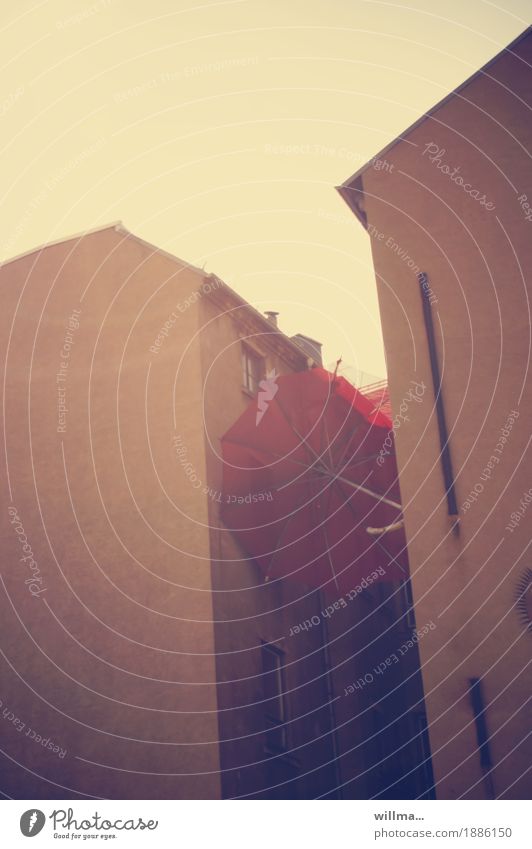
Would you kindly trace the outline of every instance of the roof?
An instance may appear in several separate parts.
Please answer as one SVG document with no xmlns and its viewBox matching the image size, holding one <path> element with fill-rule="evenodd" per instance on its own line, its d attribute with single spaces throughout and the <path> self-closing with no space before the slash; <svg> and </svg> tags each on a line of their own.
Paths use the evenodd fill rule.
<svg viewBox="0 0 532 849">
<path fill-rule="evenodd" d="M 244 308 L 251 318 L 267 329 L 269 337 L 274 337 L 277 343 L 282 345 L 289 352 L 305 361 L 308 359 L 308 353 L 290 337 L 277 328 L 260 312 L 217 276 L 189 263 L 134 234 L 125 227 L 123 223 L 119 220 L 52 241 L 43 244 L 0 263 L 0 269 L 23 258 L 42 251 L 53 246 L 76 240 L 108 230 L 113 230 L 131 238 L 149 248 L 154 252 L 161 254 L 205 277 L 217 280 L 218 288 L 211 291 L 207 296 L 215 298 L 217 292 L 222 292 L 238 307 Z"/>
<path fill-rule="evenodd" d="M 30 249 L 20 254 L 0 262 L 0 268 L 10 264 L 35 253 L 39 253 L 47 248 L 62 244 L 71 241 L 79 240 L 87 236 L 92 235 L 109 230 L 114 230 L 130 237 L 150 248 L 187 267 L 200 273 L 205 274 L 204 270 L 192 265 L 159 247 L 150 243 L 128 230 L 123 224 L 121 219 L 113 222 L 84 230 L 75 234 L 63 237 L 40 245 Z"/>
<path fill-rule="evenodd" d="M 245 308 L 247 315 L 267 331 L 266 335 L 270 344 L 278 348 L 278 353 L 282 353 L 279 348 L 280 343 L 285 352 L 289 352 L 305 363 L 310 359 L 319 364 L 317 358 L 309 358 L 309 353 L 291 337 L 285 334 L 264 315 L 249 303 L 227 284 L 215 275 L 209 275 L 217 280 L 221 285 L 206 294 L 211 300 L 220 302 L 222 298 L 229 298 L 230 302 L 237 307 Z"/>
<path fill-rule="evenodd" d="M 61 244 L 65 242 L 80 239 L 85 236 L 110 229 L 119 230 L 122 226 L 122 221 L 115 221 L 110 223 L 85 230 L 76 234 L 71 235 L 47 242 L 4 260 L 0 260 L 0 268 L 26 257 L 50 247 Z"/>
<path fill-rule="evenodd" d="M 532 33 L 532 24 L 483 66 L 475 72 L 456 88 L 439 101 L 399 135 L 376 154 L 341 185 L 336 187 L 337 190 L 365 227 L 366 223 L 356 203 L 356 196 L 363 191 L 361 178 L 364 172 L 374 164 L 376 160 L 381 158 L 400 142 L 408 141 L 407 136 L 420 125 L 476 79 L 483 75 L 490 76 L 486 71 L 506 53 L 511 53 L 518 58 L 522 58 L 513 53 L 513 48 Z M 353 190 L 357 193 L 353 198 Z"/>
</svg>

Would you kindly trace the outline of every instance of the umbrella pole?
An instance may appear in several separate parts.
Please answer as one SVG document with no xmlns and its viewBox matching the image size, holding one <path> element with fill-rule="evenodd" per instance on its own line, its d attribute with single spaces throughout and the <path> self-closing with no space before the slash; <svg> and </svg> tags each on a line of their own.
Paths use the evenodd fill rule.
<svg viewBox="0 0 532 849">
<path fill-rule="evenodd" d="M 343 786 L 340 761 L 339 757 L 340 753 L 338 738 L 338 733 L 336 719 L 336 712 L 334 706 L 335 701 L 333 677 L 331 665 L 331 657 L 329 647 L 329 632 L 325 617 L 320 616 L 321 624 L 321 633 L 323 650 L 326 673 L 325 677 L 327 693 L 328 703 L 329 722 L 331 726 L 331 738 L 333 758 L 333 765 L 335 781 L 336 785 L 335 790 L 339 798 L 343 798 L 342 787 Z M 320 610 L 323 611 L 325 607 L 323 594 L 321 590 L 318 591 L 320 606 Z"/>
</svg>

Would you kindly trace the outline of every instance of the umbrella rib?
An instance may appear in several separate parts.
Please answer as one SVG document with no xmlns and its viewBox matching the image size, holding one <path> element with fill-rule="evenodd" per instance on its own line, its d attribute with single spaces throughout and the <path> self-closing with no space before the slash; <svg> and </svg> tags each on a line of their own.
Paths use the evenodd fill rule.
<svg viewBox="0 0 532 849">
<path fill-rule="evenodd" d="M 327 526 L 326 522 L 323 522 L 323 532 L 324 534 L 328 558 L 336 588 L 339 592 L 339 587 L 337 578 L 332 559 L 330 548 L 329 539 L 327 531 Z M 327 514 L 329 511 L 332 494 L 332 487 L 329 487 L 329 489 L 325 496 L 327 500 Z"/>
<path fill-rule="evenodd" d="M 327 550 L 327 554 L 332 574 L 335 584 L 337 590 L 339 590 L 339 586 L 330 551 L 330 547 L 326 524 L 324 521 L 323 525 L 323 529 Z"/>
<path fill-rule="evenodd" d="M 341 474 L 334 474 L 333 481 L 341 481 L 372 496 L 385 503 L 398 509 L 402 512 L 402 505 L 387 499 L 385 496 L 377 494 L 366 488 L 362 485 L 356 484 L 348 479 L 344 478 Z M 378 456 L 378 453 L 359 460 L 353 463 L 347 462 L 341 469 L 342 473 L 346 469 L 364 463 Z M 344 457 L 346 452 L 344 450 Z"/>
<path fill-rule="evenodd" d="M 404 574 L 406 574 L 405 570 L 399 562 L 388 550 L 381 541 L 379 537 L 375 537 L 375 541 L 379 546 L 385 553 L 400 569 Z"/>
<path fill-rule="evenodd" d="M 285 522 L 281 533 L 277 541 L 275 548 L 272 553 L 268 566 L 265 577 L 269 580 L 269 573 L 271 570 L 273 562 L 275 557 L 279 552 L 281 545 L 282 540 L 285 535 L 289 524 L 294 519 L 297 514 L 297 511 L 295 511 L 289 515 Z"/>
<path fill-rule="evenodd" d="M 362 423 L 359 421 L 352 430 L 352 431 L 349 435 L 342 453 L 338 461 L 338 467 L 341 466 L 354 436 Z M 325 412 L 332 397 L 332 392 L 326 401 L 323 418 L 331 466 L 331 471 L 334 466 L 334 462 L 330 448 L 330 443 L 328 431 L 325 418 Z M 334 386 L 335 382 L 337 382 L 337 377 L 336 377 L 338 366 L 341 360 L 340 359 L 337 363 L 333 378 L 332 385 Z M 367 421 L 363 415 L 357 409 L 357 411 L 371 428 L 371 423 Z M 378 454 L 372 455 L 366 459 L 376 458 Z M 364 462 L 364 460 L 358 462 Z"/>
<path fill-rule="evenodd" d="M 363 492 L 379 501 L 380 501 L 401 511 L 402 511 L 402 505 L 389 499 L 384 496 L 374 492 L 371 490 L 346 478 L 341 475 L 334 475 L 334 480 L 339 480 L 357 490 Z"/>
<path fill-rule="evenodd" d="M 374 454 L 371 454 L 352 462 L 350 461 L 346 463 L 343 469 L 350 468 L 364 463 L 377 458 L 379 456 L 379 452 Z"/>
<path fill-rule="evenodd" d="M 341 455 L 338 460 L 337 467 L 341 466 L 348 451 L 353 438 L 362 424 L 363 423 L 359 421 L 352 429 L 347 439 Z M 329 449 L 331 445 L 329 437 L 328 430 L 324 414 L 323 418 L 327 442 Z M 331 461 L 331 470 L 334 466 L 334 463 L 330 449 L 329 454 Z M 347 418 L 343 421 L 343 426 L 347 422 Z M 326 409 L 330 399 L 328 399 L 325 408 Z M 377 458 L 378 454 L 371 455 Z M 365 462 L 362 460 L 358 462 Z"/>
<path fill-rule="evenodd" d="M 387 549 L 376 536 L 375 541 L 379 546 L 392 561 L 397 564 L 404 574 L 405 570 L 399 562 Z M 374 529 L 366 528 L 367 532 L 369 533 L 374 530 L 384 533 L 389 529 L 397 529 L 403 526 L 403 519 L 399 522 L 386 528 Z M 358 518 L 351 502 L 349 498 L 345 502 L 352 512 L 355 519 Z"/>
<path fill-rule="evenodd" d="M 353 438 L 360 427 L 361 423 L 360 421 L 353 429 L 346 440 L 346 444 L 344 448 L 341 456 L 339 459 L 338 463 L 339 467 L 342 463 L 348 451 Z M 377 456 L 379 455 L 374 455 Z"/>
<path fill-rule="evenodd" d="M 334 461 L 331 448 L 331 444 L 325 414 L 333 396 L 332 392 L 330 392 L 326 401 L 322 416 L 323 426 L 325 433 L 326 444 L 330 462 L 330 467 L 329 471 L 333 474 L 334 465 Z M 341 465 L 349 447 L 350 443 L 360 424 L 360 421 L 355 427 L 353 431 L 349 436 L 346 442 L 343 452 L 339 461 L 339 465 Z M 337 361 L 336 368 L 333 377 L 332 386 L 333 388 L 337 380 L 337 371 L 340 361 Z"/>
<path fill-rule="evenodd" d="M 307 448 L 314 457 L 315 461 L 320 462 L 327 468 L 320 455 L 315 452 L 311 445 L 308 442 L 298 431 L 294 424 L 289 418 L 287 414 L 279 400 L 277 398 L 277 404 L 289 426 L 300 440 Z"/>
<path fill-rule="evenodd" d="M 289 462 L 300 466 L 307 470 L 309 470 L 317 466 L 316 464 L 310 465 L 307 463 L 290 458 Z M 273 456 L 279 459 L 288 459 L 284 455 L 280 454 L 270 451 Z M 325 466 L 323 466 L 323 471 L 329 472 L 329 469 Z"/>
<path fill-rule="evenodd" d="M 327 410 L 328 400 L 327 402 L 322 419 L 328 455 L 329 457 L 330 468 L 333 469 L 334 465 L 334 461 L 332 455 L 331 444 L 327 424 L 325 416 L 326 408 Z"/>
<path fill-rule="evenodd" d="M 292 462 L 302 466 L 305 468 L 309 468 L 308 464 L 290 458 L 289 455 L 284 454 L 279 454 L 269 449 L 264 449 L 250 443 L 239 440 L 228 438 L 224 436 L 221 441 L 228 445 L 232 445 L 254 451 L 265 453 L 266 450 L 274 457 L 281 459 L 288 459 Z M 299 439 L 306 444 L 308 448 L 312 450 L 310 446 L 306 442 L 302 436 L 295 431 Z M 315 455 L 317 460 L 320 459 L 318 455 Z M 256 468 L 263 468 L 258 466 Z"/>
<path fill-rule="evenodd" d="M 329 472 L 332 475 L 331 482 L 340 481 L 347 484 L 357 490 L 369 495 L 377 500 L 387 504 L 401 511 L 402 513 L 402 505 L 389 499 L 382 495 L 374 492 L 371 490 L 344 477 L 340 474 L 336 474 L 333 472 Z M 343 468 L 347 468 L 349 464 L 348 464 Z"/>
</svg>

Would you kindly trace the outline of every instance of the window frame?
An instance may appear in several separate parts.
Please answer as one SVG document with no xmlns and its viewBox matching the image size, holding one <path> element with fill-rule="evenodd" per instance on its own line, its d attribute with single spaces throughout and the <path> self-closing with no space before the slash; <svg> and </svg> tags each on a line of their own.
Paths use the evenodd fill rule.
<svg viewBox="0 0 532 849">
<path fill-rule="evenodd" d="M 260 381 L 265 377 L 266 369 L 265 356 L 255 348 L 245 342 L 242 342 L 241 353 L 242 389 L 248 394 L 254 396 L 258 393 Z M 256 369 L 256 373 L 254 373 L 254 368 L 249 366 L 254 362 Z"/>
<path fill-rule="evenodd" d="M 286 692 L 285 663 L 286 655 L 285 651 L 261 639 L 261 681 L 263 698 L 262 703 L 265 723 L 266 751 L 281 752 L 288 750 L 288 739 L 287 726 L 288 716 Z M 274 669 L 268 669 L 265 662 L 266 658 L 274 659 Z M 268 708 L 274 702 L 278 711 L 273 711 Z M 268 697 L 268 688 L 274 689 L 274 695 Z M 266 675 L 270 679 L 266 684 Z"/>
</svg>

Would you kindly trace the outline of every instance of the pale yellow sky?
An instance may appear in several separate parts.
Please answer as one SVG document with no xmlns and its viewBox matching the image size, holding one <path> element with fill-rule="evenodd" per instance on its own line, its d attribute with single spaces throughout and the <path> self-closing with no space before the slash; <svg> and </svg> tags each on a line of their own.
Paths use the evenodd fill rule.
<svg viewBox="0 0 532 849">
<path fill-rule="evenodd" d="M 131 231 L 192 263 L 216 273 L 259 309 L 278 309 L 281 328 L 290 335 L 300 331 L 323 341 L 327 365 L 340 355 L 355 368 L 381 376 L 385 371 L 369 240 L 333 188 L 526 28 L 529 0 L 506 0 L 504 7 L 486 0 L 381 2 L 361 0 L 229 0 L 218 2 L 183 0 L 21 0 L 0 6 L 0 105 L 2 200 L 0 207 L 0 259 L 6 259 L 41 244 L 118 219 Z"/>
</svg>

